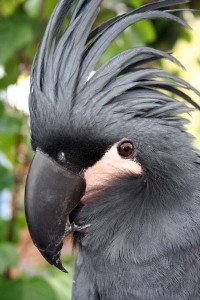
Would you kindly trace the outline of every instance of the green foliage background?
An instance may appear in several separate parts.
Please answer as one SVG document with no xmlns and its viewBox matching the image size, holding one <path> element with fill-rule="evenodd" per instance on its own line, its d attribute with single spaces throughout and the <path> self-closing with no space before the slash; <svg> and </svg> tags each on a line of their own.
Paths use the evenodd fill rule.
<svg viewBox="0 0 200 300">
<path fill-rule="evenodd" d="M 0 64 L 4 71 L 0 78 L 0 299 L 5 300 L 33 300 L 38 299 L 59 300 L 71 298 L 72 270 L 74 258 L 70 256 L 64 258 L 67 268 L 71 273 L 67 276 L 47 265 L 38 266 L 31 270 L 23 270 L 20 266 L 20 262 L 17 247 L 20 242 L 20 231 L 26 227 L 23 206 L 23 194 L 25 178 L 32 155 L 29 143 L 29 128 L 27 115 L 10 105 L 6 101 L 6 91 L 11 84 L 16 84 L 20 79 L 25 78 L 30 74 L 30 70 L 34 55 L 41 39 L 46 25 L 55 4 L 58 0 L 0 0 Z M 199 39 L 200 33 L 200 21 L 199 14 L 195 12 L 195 18 L 189 13 L 185 13 L 184 17 L 194 26 L 194 31 L 188 32 L 171 22 L 155 21 L 143 21 L 127 29 L 109 48 L 103 57 L 100 63 L 102 63 L 112 56 L 130 47 L 146 44 L 166 50 L 176 49 L 175 53 L 184 65 L 189 63 L 189 75 L 164 63 L 165 68 L 177 74 L 178 72 L 199 89 L 197 78 L 200 73 Z M 97 24 L 116 15 L 137 7 L 151 1 L 137 0 L 104 0 Z M 5 219 L 1 213 L 1 195 L 7 188 L 11 193 L 11 215 L 10 219 Z M 193 115 L 193 122 L 189 129 L 198 137 L 200 130 L 199 112 Z M 185 6 L 200 9 L 200 2 L 196 0 Z M 13 275 L 13 268 L 18 272 Z"/>
</svg>

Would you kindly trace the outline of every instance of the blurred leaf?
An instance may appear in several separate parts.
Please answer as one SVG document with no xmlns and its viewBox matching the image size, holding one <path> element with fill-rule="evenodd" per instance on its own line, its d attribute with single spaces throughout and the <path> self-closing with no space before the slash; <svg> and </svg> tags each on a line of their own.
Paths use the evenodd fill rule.
<svg viewBox="0 0 200 300">
<path fill-rule="evenodd" d="M 1 276 L 0 277 L 0 286 L 1 296 L 1 300 L 22 300 L 23 298 L 23 279 L 11 280 L 7 280 L 5 277 Z"/>
<path fill-rule="evenodd" d="M 5 167 L 0 164 L 0 191 L 4 189 L 13 187 L 13 186 L 15 182 L 15 178 L 13 173 Z"/>
<path fill-rule="evenodd" d="M 17 80 L 19 75 L 19 61 L 17 57 L 11 57 L 10 59 L 6 61 L 5 66 L 5 75 L 4 77 L 0 79 L 0 89 L 4 89 L 8 87 L 10 85 L 16 83 Z"/>
<path fill-rule="evenodd" d="M 48 267 L 48 271 L 50 272 L 50 276 L 48 278 L 49 283 L 53 286 L 55 290 L 58 298 L 60 300 L 70 300 L 71 298 L 72 289 L 73 273 L 73 268 L 69 264 L 70 262 L 73 266 L 74 265 L 73 260 L 74 262 L 74 257 L 70 255 L 69 256 L 65 256 L 62 260 L 64 262 L 64 266 L 65 266 L 69 273 L 67 275 L 61 272 L 55 268 L 52 268 L 52 266 Z M 67 261 L 67 265 L 66 263 Z"/>
<path fill-rule="evenodd" d="M 94 27 L 96 27 L 101 23 L 106 22 L 107 20 L 112 18 L 116 16 L 116 14 L 114 10 L 105 8 L 102 10 L 100 10 L 98 17 L 99 18 L 95 20 Z"/>
<path fill-rule="evenodd" d="M 24 2 L 26 0 L 1 0 L 0 3 L 0 8 L 1 14 L 3 14 L 5 16 L 12 14 L 18 6 L 20 4 Z"/>
<path fill-rule="evenodd" d="M 30 20 L 27 17 L 27 16 L 21 13 L 16 13 L 16 14 L 12 16 L 9 18 L 1 18 L 0 21 L 0 64 L 3 64 L 9 59 L 20 49 L 29 43 L 33 41 L 34 36 Z"/>
<path fill-rule="evenodd" d="M 15 136 L 11 135 L 6 136 L 6 134 L 0 134 L 0 148 L 4 155 L 10 162 L 14 162 L 15 158 Z"/>
<path fill-rule="evenodd" d="M 134 42 L 135 45 L 142 45 L 146 43 L 151 43 L 155 41 L 156 39 L 156 32 L 154 27 L 151 21 L 147 20 L 145 20 L 135 24 L 131 27 L 132 29 L 133 36 L 132 38 Z"/>
<path fill-rule="evenodd" d="M 17 223 L 20 229 L 22 229 L 26 227 L 26 220 L 25 216 L 24 211 L 19 211 L 17 215 Z"/>
<path fill-rule="evenodd" d="M 35 277 L 27 278 L 23 277 L 19 279 L 13 280 L 8 280 L 2 277 L 0 277 L 0 282 L 1 300 L 40 300 L 38 299 L 45 300 L 56 300 L 60 299 L 57 296 L 55 291 L 51 286 L 46 279 L 40 276 L 33 276 Z"/>
<path fill-rule="evenodd" d="M 11 267 L 15 267 L 17 264 L 19 259 L 18 254 L 15 247 L 10 243 L 6 242 L 8 243 L 4 243 L 0 244 L 0 274 L 3 274 L 7 268 Z"/>
<path fill-rule="evenodd" d="M 25 142 L 27 143 L 27 137 L 23 136 L 26 135 L 26 130 L 24 133 L 22 130 L 26 122 L 26 120 L 22 114 L 14 112 L 8 112 L 6 109 L 6 113 L 0 119 L 0 148 L 3 153 L 8 160 L 13 164 L 16 159 L 16 143 L 20 143 Z"/>
<path fill-rule="evenodd" d="M 57 299 L 60 300 L 64 300 L 62 299 L 69 300 L 71 299 L 72 287 L 72 275 L 70 274 L 66 274 L 68 275 L 62 274 L 65 276 L 62 276 L 50 277 L 48 280 L 51 285 L 54 289 L 56 293 Z"/>
<path fill-rule="evenodd" d="M 18 223 L 18 220 L 16 220 L 15 225 L 13 229 L 12 236 L 12 240 L 10 241 L 14 244 L 15 244 L 19 243 L 20 239 L 20 227 Z"/>
<path fill-rule="evenodd" d="M 59 299 L 56 294 L 56 292 L 47 280 L 42 277 L 38 276 L 37 277 L 33 277 L 26 281 L 24 287 L 24 289 L 23 300 L 36 300 L 40 299 L 45 300 L 55 300 Z"/>
<path fill-rule="evenodd" d="M 4 241 L 5 241 L 8 230 L 8 221 L 6 220 L 4 220 L 0 218 L 0 244 Z"/>
<path fill-rule="evenodd" d="M 23 120 L 18 117 L 19 116 L 12 114 L 14 115 L 10 115 L 6 114 L 3 118 L 0 119 L 0 135 L 2 134 L 11 135 L 15 135 L 19 134 L 19 131 L 23 124 Z"/>
<path fill-rule="evenodd" d="M 0 116 L 1 118 L 4 114 L 5 110 L 5 106 L 3 101 L 1 99 L 0 101 Z"/>
<path fill-rule="evenodd" d="M 133 6 L 131 7 L 136 7 L 134 8 L 140 7 L 143 3 L 145 1 L 141 0 L 128 0 L 128 4 L 131 5 Z"/>
</svg>

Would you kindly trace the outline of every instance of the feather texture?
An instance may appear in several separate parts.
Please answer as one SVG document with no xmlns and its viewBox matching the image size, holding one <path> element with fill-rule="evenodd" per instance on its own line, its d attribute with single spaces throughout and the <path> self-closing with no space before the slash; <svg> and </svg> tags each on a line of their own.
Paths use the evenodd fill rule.
<svg viewBox="0 0 200 300">
<path fill-rule="evenodd" d="M 42 42 L 33 64 L 31 86 L 30 109 L 31 113 L 37 106 L 37 114 L 39 118 L 44 106 L 49 107 L 54 107 L 54 112 L 58 111 L 59 118 L 66 118 L 67 113 L 76 116 L 76 111 L 86 107 L 92 112 L 95 103 L 93 114 L 107 110 L 113 111 L 113 103 L 120 105 L 121 94 L 125 98 L 128 90 L 132 95 L 132 99 L 129 98 L 129 105 L 132 105 L 132 116 L 137 115 L 138 103 L 136 106 L 135 92 L 139 87 L 145 94 L 148 89 L 155 93 L 155 97 L 161 97 L 166 90 L 178 96 L 196 108 L 200 106 L 185 93 L 181 89 L 191 90 L 199 96 L 199 92 L 188 83 L 176 77 L 159 70 L 145 68 L 145 64 L 164 58 L 183 68 L 180 62 L 174 58 L 171 54 L 147 47 L 136 48 L 127 50 L 117 55 L 100 67 L 93 76 L 89 79 L 90 73 L 96 69 L 97 63 L 112 41 L 116 39 L 126 28 L 142 20 L 160 18 L 179 23 L 181 26 L 190 27 L 182 20 L 173 14 L 174 10 L 163 10 L 171 5 L 175 5 L 187 3 L 187 0 L 179 0 L 175 1 L 163 0 L 147 4 L 130 12 L 114 18 L 93 29 L 93 25 L 98 13 L 99 6 L 102 1 L 100 0 L 85 1 L 61 0 L 56 7 L 49 22 Z M 163 113 L 157 115 L 155 110 L 152 118 L 166 118 L 173 114 L 171 107 L 170 96 L 163 106 Z M 177 114 L 188 110 L 182 105 L 177 104 L 176 108 L 173 112 Z M 67 27 L 62 29 L 66 17 L 70 17 Z M 130 118 L 130 113 L 127 106 L 127 112 Z M 152 110 L 155 104 L 152 101 Z M 59 107 L 63 107 L 61 112 Z M 143 117 L 147 116 L 144 112 Z"/>
<path fill-rule="evenodd" d="M 80 246 L 80 253 L 76 268 L 73 299 L 133 300 L 200 300 L 199 284 L 200 280 L 199 263 L 195 262 L 199 257 L 200 208 L 199 171 L 199 158 L 192 146 L 192 138 L 186 131 L 184 125 L 188 122 L 181 114 L 200 108 L 197 102 L 188 95 L 188 91 L 192 91 L 199 98 L 200 93 L 186 81 L 151 65 L 159 59 L 165 59 L 184 69 L 182 64 L 169 53 L 147 47 L 140 47 L 129 49 L 115 56 L 98 68 L 99 60 L 112 42 L 127 28 L 143 20 L 163 19 L 189 28 L 185 21 L 175 15 L 177 9 L 168 9 L 172 5 L 178 5 L 190 2 L 186 0 L 162 0 L 152 2 L 132 11 L 116 17 L 94 28 L 94 24 L 97 17 L 101 0 L 60 0 L 57 5 L 48 24 L 44 37 L 34 61 L 31 78 L 30 113 L 33 150 L 38 148 L 60 164 L 59 154 L 65 155 L 64 167 L 77 174 L 98 162 L 108 150 L 124 139 L 130 140 L 134 146 L 134 153 L 128 158 L 130 163 L 137 162 L 142 171 L 139 176 L 130 172 L 118 170 L 118 175 L 104 185 L 95 187 L 86 205 L 77 206 L 70 217 L 79 226 L 90 224 L 87 231 L 74 233 L 74 242 Z"/>
</svg>

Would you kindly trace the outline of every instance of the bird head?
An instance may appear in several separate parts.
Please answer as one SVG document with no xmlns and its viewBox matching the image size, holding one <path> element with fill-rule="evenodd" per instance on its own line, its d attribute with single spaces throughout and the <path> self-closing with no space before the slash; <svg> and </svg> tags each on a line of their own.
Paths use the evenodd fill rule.
<svg viewBox="0 0 200 300">
<path fill-rule="evenodd" d="M 171 54 L 148 47 L 141 47 L 129 49 L 117 55 L 98 68 L 97 63 L 112 41 L 129 26 L 144 19 L 166 19 L 187 27 L 186 23 L 170 11 L 165 10 L 173 2 L 165 0 L 151 3 L 112 19 L 95 28 L 93 26 L 99 10 L 100 0 L 82 1 L 60 0 L 51 17 L 39 49 L 34 61 L 31 75 L 30 108 L 31 134 L 32 146 L 35 153 L 27 178 L 25 196 L 25 207 L 27 222 L 33 241 L 46 260 L 65 272 L 60 259 L 60 254 L 65 236 L 72 232 L 91 232 L 94 247 L 97 251 L 102 236 L 102 245 L 110 236 L 106 233 L 110 227 L 118 229 L 124 226 L 118 215 L 127 220 L 128 225 L 133 218 L 137 219 L 137 206 L 143 206 L 147 198 L 154 204 L 170 206 L 175 195 L 180 200 L 183 193 L 188 193 L 185 184 L 191 171 L 190 166 L 195 157 L 191 144 L 192 139 L 184 130 L 185 120 L 179 114 L 191 111 L 184 103 L 177 100 L 176 95 L 197 108 L 199 106 L 183 91 L 189 89 L 199 95 L 198 91 L 185 81 L 159 69 L 149 67 L 153 61 L 163 58 L 183 67 Z M 63 24 L 68 17 L 68 25 L 63 29 Z M 180 0 L 172 4 L 180 4 L 188 1 Z M 109 211 L 111 221 L 105 220 Z M 97 240 L 99 229 L 103 233 Z M 115 222 L 118 218 L 118 228 Z"/>
</svg>

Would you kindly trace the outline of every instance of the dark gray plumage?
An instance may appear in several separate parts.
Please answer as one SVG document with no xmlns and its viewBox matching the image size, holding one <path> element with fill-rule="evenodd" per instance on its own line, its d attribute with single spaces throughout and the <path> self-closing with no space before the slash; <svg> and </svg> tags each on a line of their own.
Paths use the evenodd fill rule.
<svg viewBox="0 0 200 300">
<path fill-rule="evenodd" d="M 79 257 L 76 268 L 74 281 L 73 300 L 123 300 L 200 300 L 200 190 L 199 186 L 200 168 L 200 160 L 192 146 L 192 137 L 185 131 L 184 126 L 187 121 L 179 115 L 192 109 L 176 99 L 177 95 L 196 108 L 200 108 L 187 94 L 188 89 L 199 95 L 198 91 L 185 81 L 160 69 L 146 68 L 145 63 L 164 58 L 182 67 L 180 63 L 171 54 L 147 47 L 129 49 L 117 55 L 96 70 L 95 74 L 89 79 L 90 74 L 95 68 L 101 56 L 113 40 L 129 26 L 141 20 L 161 18 L 189 27 L 184 21 L 172 14 L 174 11 L 161 10 L 173 5 L 185 4 L 188 0 L 162 0 L 147 4 L 135 10 L 112 19 L 92 30 L 101 0 L 62 0 L 58 4 L 53 13 L 33 65 L 30 101 L 32 144 L 34 149 L 39 148 L 59 163 L 59 152 L 65 153 L 65 166 L 74 172 L 79 172 L 95 164 L 112 145 L 125 138 L 133 142 L 135 150 L 130 160 L 136 160 L 142 165 L 143 173 L 139 176 L 134 176 L 129 172 L 120 174 L 106 185 L 97 187 L 89 197 L 89 205 L 82 205 L 75 210 L 72 219 L 79 225 L 92 224 L 86 231 L 74 233 L 74 240 L 79 249 Z M 66 16 L 71 17 L 63 33 L 61 29 Z M 173 97 L 168 95 L 166 91 L 172 92 Z"/>
</svg>

